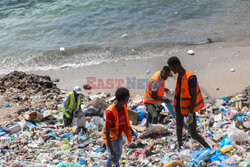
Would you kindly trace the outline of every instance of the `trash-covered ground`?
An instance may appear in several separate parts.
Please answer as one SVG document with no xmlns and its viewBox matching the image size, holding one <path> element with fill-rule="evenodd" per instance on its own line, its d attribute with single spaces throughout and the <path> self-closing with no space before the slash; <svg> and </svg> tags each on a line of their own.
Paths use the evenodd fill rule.
<svg viewBox="0 0 250 167">
<path fill-rule="evenodd" d="M 60 91 L 48 76 L 41 76 L 33 74 L 28 74 L 21 72 L 16 71 L 4 76 L 0 78 L 0 112 L 1 116 L 0 119 L 0 124 L 7 123 L 11 121 L 15 121 L 22 120 L 22 118 L 18 116 L 29 110 L 42 109 L 57 110 L 57 104 L 62 103 L 63 96 L 60 96 Z"/>
<path fill-rule="evenodd" d="M 86 134 L 82 131 L 78 134 L 75 133 L 77 127 L 67 128 L 63 128 L 61 108 L 62 104 L 62 100 L 66 92 L 60 91 L 52 81 L 48 78 L 40 82 L 30 82 L 29 79 L 32 76 L 16 72 L 14 76 L 18 76 L 21 74 L 26 77 L 23 82 L 19 82 L 23 77 L 17 79 L 16 83 L 21 83 L 19 87 L 18 84 L 7 84 L 11 79 L 0 80 L 0 85 L 2 100 L 0 106 L 0 110 L 14 112 L 15 116 L 9 118 L 13 121 L 2 122 L 0 129 L 0 166 L 55 166 L 59 167 L 94 166 L 104 166 L 107 155 L 104 144 L 101 137 L 101 130 L 104 123 L 104 112 L 109 103 L 115 98 L 103 93 L 90 96 L 85 96 L 83 106 L 87 121 L 86 126 L 87 130 Z M 220 167 L 239 166 L 245 167 L 249 166 L 250 160 L 250 142 L 249 138 L 250 120 L 250 87 L 246 87 L 242 92 L 230 97 L 224 97 L 214 100 L 210 100 L 206 99 L 206 108 L 197 115 L 197 127 L 198 131 L 206 140 L 213 149 L 208 149 L 202 148 L 200 144 L 192 139 L 189 135 L 186 127 L 183 134 L 184 148 L 178 151 L 177 148 L 176 125 L 174 119 L 168 111 L 168 107 L 163 107 L 161 123 L 150 127 L 146 129 L 145 124 L 147 112 L 140 96 L 132 98 L 128 105 L 132 127 L 138 136 L 137 138 L 134 137 L 132 143 L 125 143 L 123 150 L 121 161 L 121 166 L 162 166 L 166 167 L 179 166 L 216 166 Z M 45 89 L 46 85 L 42 83 L 49 81 L 50 87 Z M 18 111 L 21 107 L 26 107 L 23 112 Z M 53 104 L 53 108 L 46 104 Z M 36 87 L 41 84 L 40 90 Z M 33 75 L 35 81 L 39 80 Z M 22 100 L 16 100 L 19 96 Z M 26 87 L 22 86 L 26 83 Z M 50 89 L 50 93 L 46 92 Z"/>
</svg>

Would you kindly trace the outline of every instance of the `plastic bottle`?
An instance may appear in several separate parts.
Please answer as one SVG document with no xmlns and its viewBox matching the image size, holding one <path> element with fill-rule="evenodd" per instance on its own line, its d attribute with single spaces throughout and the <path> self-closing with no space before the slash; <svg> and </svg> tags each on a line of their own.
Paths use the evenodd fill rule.
<svg viewBox="0 0 250 167">
<path fill-rule="evenodd" d="M 127 153 L 126 155 L 128 156 L 132 154 L 133 152 L 133 150 L 131 148 Z"/>
<path fill-rule="evenodd" d="M 86 164 L 87 164 L 87 161 L 83 158 L 82 157 L 79 161 L 79 162 L 81 165 Z"/>
<path fill-rule="evenodd" d="M 95 136 L 97 134 L 94 132 L 90 134 L 89 137 L 91 138 Z"/>
<path fill-rule="evenodd" d="M 233 148 L 233 146 L 231 145 L 225 145 L 224 147 L 220 149 L 220 152 L 224 154 L 226 152 L 228 152 L 232 150 Z"/>
</svg>

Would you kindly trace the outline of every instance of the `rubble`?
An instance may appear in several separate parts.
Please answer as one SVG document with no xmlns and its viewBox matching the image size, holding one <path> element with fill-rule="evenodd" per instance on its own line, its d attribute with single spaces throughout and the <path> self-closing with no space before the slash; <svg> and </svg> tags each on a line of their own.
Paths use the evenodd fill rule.
<svg viewBox="0 0 250 167">
<path fill-rule="evenodd" d="M 63 94 L 56 86 L 51 80 L 49 76 L 41 76 L 33 74 L 27 74 L 23 72 L 15 71 L 0 78 L 0 109 L 1 107 L 0 114 L 1 112 L 0 124 L 6 123 L 10 122 L 14 120 L 18 120 L 19 115 L 28 111 L 32 112 L 36 110 L 46 109 L 51 110 L 58 110 L 57 105 L 62 103 L 64 96 L 60 96 Z M 2 109 L 4 106 L 4 110 Z"/>
<path fill-rule="evenodd" d="M 20 72 L 14 72 L 5 76 L 0 79 L 0 94 L 6 101 L 1 101 L 0 110 L 7 110 L 14 113 L 15 117 L 11 116 L 9 122 L 1 123 L 0 130 L 0 166 L 35 166 L 39 167 L 46 166 L 68 167 L 89 166 L 104 166 L 108 155 L 103 141 L 101 135 L 101 131 L 104 124 L 104 112 L 110 97 L 104 94 L 94 95 L 90 103 L 84 103 L 85 111 L 89 112 L 88 119 L 86 119 L 86 131 L 81 131 L 76 135 L 76 127 L 66 128 L 63 127 L 61 106 L 64 95 L 48 77 L 34 75 L 30 75 Z M 165 117 L 161 124 L 153 125 L 147 128 L 142 123 L 143 119 L 138 117 L 138 111 L 147 113 L 141 99 L 137 99 L 129 102 L 131 126 L 138 135 L 138 138 L 133 137 L 132 143 L 125 143 L 123 149 L 121 160 L 121 166 L 148 166 L 157 167 L 188 166 L 192 167 L 201 166 L 248 166 L 250 162 L 249 137 L 250 111 L 249 101 L 250 97 L 250 86 L 243 91 L 233 96 L 225 97 L 216 100 L 206 99 L 206 107 L 197 114 L 197 130 L 212 148 L 208 149 L 204 148 L 190 137 L 186 128 L 183 132 L 183 138 L 184 144 L 182 150 L 177 150 L 176 124 L 172 114 L 169 113 L 170 107 L 163 107 L 162 113 Z M 8 118 L 5 116 L 1 121 Z M 9 104 L 8 108 L 3 106 Z M 97 115 L 93 114 L 95 111 Z"/>
</svg>

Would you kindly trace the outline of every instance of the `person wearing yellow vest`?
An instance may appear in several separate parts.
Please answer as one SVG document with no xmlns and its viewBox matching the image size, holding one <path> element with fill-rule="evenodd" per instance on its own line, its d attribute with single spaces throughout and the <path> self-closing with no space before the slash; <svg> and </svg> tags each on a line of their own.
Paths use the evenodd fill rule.
<svg viewBox="0 0 250 167">
<path fill-rule="evenodd" d="M 117 89 L 115 94 L 116 98 L 116 99 L 113 104 L 110 105 L 106 110 L 106 119 L 105 124 L 102 131 L 102 137 L 107 147 L 108 153 L 108 158 L 106 162 L 106 167 L 111 167 L 113 161 L 113 167 L 119 167 L 119 161 L 121 156 L 122 150 L 123 141 L 122 134 L 123 133 L 126 135 L 128 142 L 131 142 L 132 134 L 135 134 L 130 126 L 130 125 L 127 108 L 127 104 L 129 99 L 129 90 L 125 88 L 121 88 Z"/>
<path fill-rule="evenodd" d="M 64 102 L 62 109 L 64 124 L 65 127 L 70 126 L 71 126 L 73 118 L 74 113 L 78 111 L 81 111 L 81 106 L 82 92 L 80 87 L 78 86 L 76 86 L 73 91 L 68 94 L 65 99 Z"/>
<path fill-rule="evenodd" d="M 190 132 L 192 138 L 196 140 L 202 145 L 207 148 L 211 148 L 210 147 L 204 139 L 197 133 L 196 128 L 196 116 L 195 112 L 196 112 L 202 109 L 205 105 L 203 99 L 203 98 L 197 79 L 196 75 L 190 71 L 186 69 L 184 69 L 180 61 L 177 57 L 173 56 L 168 59 L 168 64 L 172 72 L 173 71 L 176 75 L 177 73 L 176 82 L 175 93 L 173 101 L 173 108 L 176 113 L 177 132 L 177 136 L 179 149 L 181 149 L 183 143 L 182 140 L 182 134 L 184 122 L 184 117 L 187 117 L 186 122 L 189 126 L 189 134 Z"/>
<path fill-rule="evenodd" d="M 168 103 L 171 101 L 168 99 L 163 97 L 165 92 L 168 92 L 169 90 L 165 88 L 165 80 L 170 76 L 171 72 L 170 68 L 168 66 L 164 66 L 161 71 L 159 71 L 155 72 L 153 76 L 151 78 L 146 89 L 145 88 L 145 93 L 143 98 L 144 104 L 145 102 L 146 109 L 148 112 L 147 121 L 146 125 L 149 126 L 150 123 L 157 124 L 160 111 L 160 108 L 159 110 L 157 109 L 162 107 L 160 107 L 162 102 Z"/>
</svg>

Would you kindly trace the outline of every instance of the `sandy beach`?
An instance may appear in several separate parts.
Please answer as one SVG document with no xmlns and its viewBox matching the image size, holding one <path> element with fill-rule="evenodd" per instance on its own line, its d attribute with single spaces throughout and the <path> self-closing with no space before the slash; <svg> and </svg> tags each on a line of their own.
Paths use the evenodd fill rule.
<svg viewBox="0 0 250 167">
<path fill-rule="evenodd" d="M 194 72 L 198 76 L 198 80 L 204 95 L 213 98 L 219 98 L 217 97 L 232 95 L 250 85 L 250 79 L 249 75 L 250 67 L 250 38 L 248 38 L 235 42 L 228 42 L 214 43 L 202 45 L 198 45 L 184 48 L 180 51 L 171 53 L 171 54 L 155 58 L 147 59 L 122 60 L 111 63 L 101 63 L 103 64 L 74 68 L 66 68 L 57 70 L 41 71 L 33 71 L 29 73 L 33 73 L 45 75 L 49 75 L 53 79 L 59 79 L 57 86 L 61 89 L 71 90 L 76 85 L 82 85 L 87 83 L 87 77 L 95 77 L 96 81 L 92 83 L 98 86 L 98 79 L 103 81 L 105 88 L 107 79 L 114 79 L 114 87 L 110 89 L 92 89 L 91 94 L 99 92 L 109 92 L 113 93 L 118 83 L 115 83 L 115 79 L 121 80 L 125 81 L 120 86 L 128 87 L 127 80 L 131 81 L 132 77 L 136 77 L 136 82 L 141 79 L 149 79 L 154 72 L 161 69 L 163 65 L 167 65 L 167 61 L 170 56 L 175 56 L 179 57 L 184 67 Z M 132 95 L 143 95 L 146 82 L 142 82 L 142 85 L 136 85 L 130 91 Z M 175 75 L 166 81 L 166 87 L 173 90 L 175 86 Z M 195 55 L 191 56 L 186 53 L 191 49 L 195 51 Z M 150 74 L 146 74 L 146 73 L 149 68 L 151 72 Z M 231 68 L 235 70 L 234 72 L 229 71 Z"/>
</svg>

